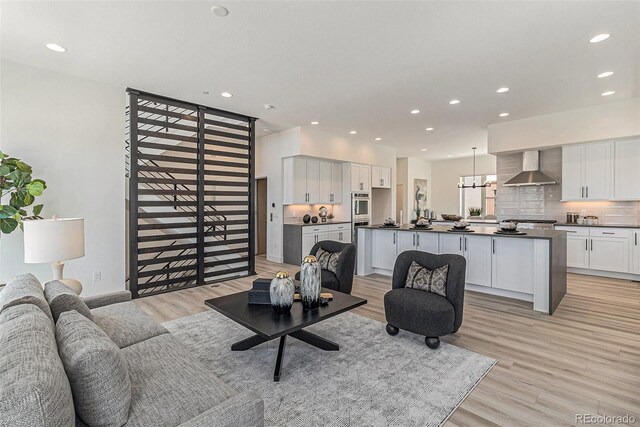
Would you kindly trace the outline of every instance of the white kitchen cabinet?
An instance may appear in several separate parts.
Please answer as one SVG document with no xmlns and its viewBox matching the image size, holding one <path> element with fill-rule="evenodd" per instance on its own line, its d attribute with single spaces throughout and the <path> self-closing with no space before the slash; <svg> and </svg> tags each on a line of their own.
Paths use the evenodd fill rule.
<svg viewBox="0 0 640 427">
<path fill-rule="evenodd" d="M 351 224 L 340 224 L 338 225 L 329 225 L 328 241 L 329 240 L 337 241 L 343 243 L 351 243 Z"/>
<path fill-rule="evenodd" d="M 370 192 L 371 188 L 371 166 L 367 165 L 362 165 L 353 163 L 350 165 L 351 173 L 351 192 Z"/>
<path fill-rule="evenodd" d="M 589 268 L 596 270 L 600 270 L 616 272 L 629 272 L 629 239 L 610 237 L 590 237 Z"/>
<path fill-rule="evenodd" d="M 576 145 L 563 147 L 562 154 L 562 201 L 579 200 L 608 200 L 612 198 L 613 178 L 613 168 L 612 143 L 608 142 Z"/>
<path fill-rule="evenodd" d="M 491 236 L 473 236 L 468 234 L 456 233 L 447 234 L 441 233 L 439 243 L 439 252 L 443 254 L 457 254 L 462 255 L 467 259 L 466 282 L 477 285 L 487 286 L 491 286 Z"/>
<path fill-rule="evenodd" d="M 439 241 L 438 237 L 436 233 L 432 233 L 416 232 L 416 242 L 417 250 L 438 254 L 439 252 Z"/>
<path fill-rule="evenodd" d="M 371 166 L 371 188 L 391 188 L 391 168 L 378 166 Z"/>
<path fill-rule="evenodd" d="M 417 247 L 416 242 L 416 233 L 414 232 L 403 231 L 398 233 L 397 240 L 397 254 L 401 253 L 408 250 L 416 250 Z"/>
<path fill-rule="evenodd" d="M 578 268 L 589 268 L 589 237 L 581 236 L 567 235 L 567 267 Z"/>
<path fill-rule="evenodd" d="M 292 157 L 283 159 L 283 204 L 319 204 L 342 203 L 342 168 L 341 164 L 313 159 L 309 159 L 302 157 Z"/>
<path fill-rule="evenodd" d="M 501 237 L 494 237 L 492 243 L 492 276 L 491 281 L 492 287 L 506 290 L 532 294 L 534 291 L 535 245 L 535 241 L 532 239 Z"/>
<path fill-rule="evenodd" d="M 631 272 L 635 274 L 640 274 L 640 229 L 634 229 L 631 242 L 632 247 L 631 252 L 632 253 Z"/>
<path fill-rule="evenodd" d="M 372 235 L 372 257 L 371 264 L 373 268 L 376 268 L 388 270 L 393 270 L 393 269 L 397 254 L 397 231 L 383 230 L 373 230 Z"/>
<path fill-rule="evenodd" d="M 640 200 L 640 139 L 620 141 L 614 142 L 614 200 Z"/>
<path fill-rule="evenodd" d="M 343 200 L 342 194 L 343 190 L 343 171 L 342 164 L 338 163 L 332 163 L 332 173 L 331 180 L 332 178 L 331 192 L 331 196 L 330 203 L 341 204 Z"/>
</svg>

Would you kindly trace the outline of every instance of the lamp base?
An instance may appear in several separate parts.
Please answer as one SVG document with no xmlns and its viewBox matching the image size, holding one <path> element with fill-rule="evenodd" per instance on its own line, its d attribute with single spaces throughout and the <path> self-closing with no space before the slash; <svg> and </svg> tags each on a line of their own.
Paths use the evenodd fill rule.
<svg viewBox="0 0 640 427">
<path fill-rule="evenodd" d="M 63 279 L 63 273 L 64 263 L 59 261 L 55 261 L 57 262 L 52 263 L 52 267 L 54 279 L 59 281 L 71 289 L 77 294 L 80 295 L 83 289 L 82 285 L 78 280 L 72 279 Z"/>
</svg>

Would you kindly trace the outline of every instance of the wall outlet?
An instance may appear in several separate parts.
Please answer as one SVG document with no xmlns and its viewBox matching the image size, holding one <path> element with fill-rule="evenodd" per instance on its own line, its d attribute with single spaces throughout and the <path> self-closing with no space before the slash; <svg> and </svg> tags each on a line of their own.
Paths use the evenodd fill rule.
<svg viewBox="0 0 640 427">
<path fill-rule="evenodd" d="M 96 282 L 101 281 L 101 272 L 99 271 L 93 273 L 93 281 Z"/>
</svg>

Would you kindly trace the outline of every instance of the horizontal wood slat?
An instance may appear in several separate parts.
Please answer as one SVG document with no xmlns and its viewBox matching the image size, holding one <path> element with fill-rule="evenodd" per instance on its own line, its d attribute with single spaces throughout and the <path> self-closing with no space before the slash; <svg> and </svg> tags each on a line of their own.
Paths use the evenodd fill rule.
<svg viewBox="0 0 640 427">
<path fill-rule="evenodd" d="M 198 224 L 194 221 L 194 222 L 169 223 L 162 223 L 140 224 L 138 226 L 138 230 L 150 230 L 171 229 L 196 228 Z"/>
<path fill-rule="evenodd" d="M 175 211 L 171 212 L 139 212 L 138 215 L 139 218 L 147 219 L 150 218 L 194 218 L 197 216 L 197 212 L 192 212 Z"/>
<path fill-rule="evenodd" d="M 231 265 L 240 263 L 244 263 L 249 261 L 249 257 L 240 257 L 238 258 L 225 259 L 221 260 L 208 262 L 205 263 L 205 267 L 213 267 L 225 265 Z"/>
<path fill-rule="evenodd" d="M 139 153 L 139 159 L 144 160 L 148 160 L 166 162 L 188 163 L 193 164 L 197 164 L 197 159 L 193 158 L 179 157 L 174 156 L 154 155 L 143 153 Z"/>
<path fill-rule="evenodd" d="M 249 159 L 250 155 L 249 154 L 224 151 L 216 150 L 204 150 L 204 151 L 206 155 L 210 155 L 224 157 L 234 158 Z"/>
<path fill-rule="evenodd" d="M 241 163 L 225 161 L 211 160 L 205 160 L 204 163 L 206 165 L 215 166 L 234 167 L 244 169 L 249 169 L 250 165 L 247 161 L 247 163 Z"/>
<path fill-rule="evenodd" d="M 164 150 L 164 152 L 170 151 L 192 153 L 197 154 L 198 149 L 194 147 L 189 147 L 178 145 L 163 144 L 144 141 L 142 141 L 137 145 L 142 148 L 147 148 L 151 149 Z"/>
<path fill-rule="evenodd" d="M 195 115 L 193 115 L 160 109 L 147 106 L 138 106 L 138 111 L 167 116 L 175 118 L 179 118 L 185 120 L 197 122 L 199 118 Z"/>
<path fill-rule="evenodd" d="M 189 243 L 187 244 L 182 244 L 168 245 L 152 247 L 144 247 L 138 248 L 138 254 L 145 254 L 161 252 L 174 251 L 178 251 L 188 249 L 197 249 L 197 243 Z"/>
<path fill-rule="evenodd" d="M 197 280 L 197 275 L 191 275 L 187 276 L 176 278 L 154 281 L 150 283 L 138 283 L 138 289 L 141 290 L 170 285 L 175 284 L 182 283 L 190 281 L 194 281 Z M 180 289 L 185 289 L 181 285 Z"/>
<path fill-rule="evenodd" d="M 138 190 L 138 194 L 143 195 L 174 195 L 191 196 L 195 197 L 197 195 L 197 191 L 193 190 L 184 190 L 162 189 L 149 189 L 143 188 Z"/>
<path fill-rule="evenodd" d="M 197 175 L 197 169 L 193 169 L 170 167 L 162 167 L 156 166 L 142 165 L 137 168 L 141 172 L 165 173 L 178 174 L 190 174 Z"/>
<path fill-rule="evenodd" d="M 241 130 L 239 131 L 249 132 L 250 128 L 246 125 L 239 125 L 211 119 L 206 119 L 205 117 L 205 124 L 210 125 L 228 128 L 230 129 Z"/>
<path fill-rule="evenodd" d="M 213 247 L 220 246 L 225 245 L 223 246 L 228 246 L 236 244 L 244 244 L 249 242 L 249 238 L 244 238 L 240 239 L 230 239 L 219 241 L 221 240 L 217 240 L 206 242 L 205 242 L 204 246 L 207 247 Z M 210 254 L 210 251 L 205 253 Z"/>
<path fill-rule="evenodd" d="M 197 180 L 189 179 L 166 178 L 144 177 L 139 177 L 138 181 L 139 183 L 158 184 L 163 184 L 184 185 L 197 185 Z M 215 185 L 220 185 L 218 184 L 212 184 Z"/>
<path fill-rule="evenodd" d="M 205 196 L 206 195 L 217 196 L 231 196 L 244 197 L 248 197 L 250 192 L 246 191 L 225 191 L 213 190 L 204 191 Z"/>
<path fill-rule="evenodd" d="M 138 129 L 138 135 L 170 140 L 197 143 L 198 139 L 196 137 L 192 137 L 171 133 L 151 131 L 142 129 Z"/>
<path fill-rule="evenodd" d="M 211 139 L 205 139 L 204 142 L 205 146 L 210 145 L 214 146 L 215 147 L 223 147 L 248 150 L 250 145 L 246 144 L 241 144 L 224 141 L 222 141 Z"/>
<path fill-rule="evenodd" d="M 197 126 L 191 126 L 180 124 L 176 122 L 158 120 L 149 118 L 139 117 L 138 119 L 138 123 L 146 124 L 154 126 L 173 129 L 187 131 L 197 133 L 198 131 Z"/>
<path fill-rule="evenodd" d="M 166 234 L 146 236 L 139 236 L 138 239 L 139 242 L 152 242 L 168 240 L 190 239 L 198 237 L 198 233 L 173 233 L 171 234 Z"/>
<path fill-rule="evenodd" d="M 157 200 L 142 200 L 138 202 L 138 207 L 171 207 L 175 206 L 186 207 L 192 207 L 197 208 L 197 201 L 193 201 L 189 200 L 190 201 L 180 200 L 175 201 Z"/>
<path fill-rule="evenodd" d="M 221 137 L 246 141 L 250 141 L 250 137 L 248 133 L 244 134 L 239 134 L 228 132 L 220 131 L 209 129 L 205 129 L 204 131 L 206 135 L 220 136 Z"/>
<path fill-rule="evenodd" d="M 244 267 L 240 267 L 227 269 L 216 271 L 206 272 L 204 275 L 205 278 L 220 276 L 240 272 L 245 272 L 247 271 L 247 267 L 245 265 Z"/>
<path fill-rule="evenodd" d="M 231 181 L 209 180 L 205 180 L 204 183 L 205 185 L 216 186 L 240 187 L 249 187 L 250 184 L 247 182 Z"/>
<path fill-rule="evenodd" d="M 248 225 L 250 220 L 246 219 L 244 220 L 237 220 L 215 221 L 205 221 L 205 225 L 208 226 L 215 226 L 234 225 L 244 225 L 244 224 Z"/>
<path fill-rule="evenodd" d="M 165 264 L 180 261 L 195 259 L 195 254 L 189 253 L 190 254 L 181 255 L 160 257 L 147 259 L 138 260 L 138 266 L 144 266 L 158 264 Z"/>
<path fill-rule="evenodd" d="M 211 257 L 243 253 L 248 253 L 248 247 L 245 247 L 241 248 L 227 249 L 213 252 L 209 252 L 205 254 L 205 257 Z"/>
</svg>

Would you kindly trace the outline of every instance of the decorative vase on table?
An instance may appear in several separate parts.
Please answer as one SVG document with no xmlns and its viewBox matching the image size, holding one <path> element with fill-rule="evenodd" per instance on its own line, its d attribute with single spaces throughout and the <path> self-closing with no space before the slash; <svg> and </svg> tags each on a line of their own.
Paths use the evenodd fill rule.
<svg viewBox="0 0 640 427">
<path fill-rule="evenodd" d="M 295 285 L 287 272 L 279 271 L 271 282 L 270 287 L 270 298 L 271 304 L 275 312 L 279 314 L 284 314 L 290 312 L 292 306 L 294 301 Z"/>
<path fill-rule="evenodd" d="M 305 257 L 301 265 L 300 282 L 300 292 L 304 310 L 314 310 L 318 308 L 319 304 L 321 288 L 321 268 L 315 256 L 311 255 Z"/>
</svg>

